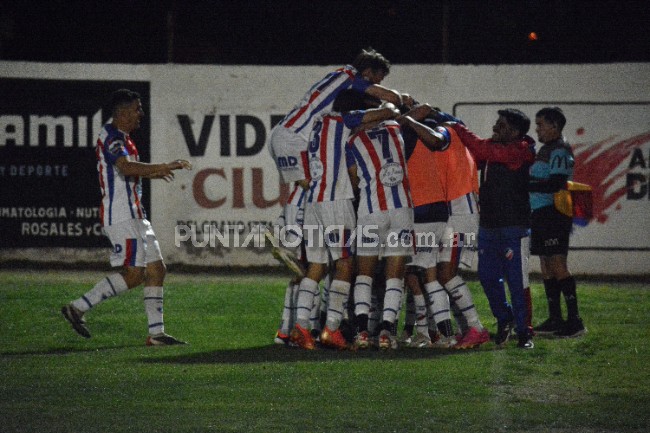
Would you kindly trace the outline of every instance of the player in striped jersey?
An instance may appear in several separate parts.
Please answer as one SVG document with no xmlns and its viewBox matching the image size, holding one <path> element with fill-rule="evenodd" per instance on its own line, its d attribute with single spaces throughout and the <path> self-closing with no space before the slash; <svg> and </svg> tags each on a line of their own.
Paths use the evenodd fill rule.
<svg viewBox="0 0 650 433">
<path fill-rule="evenodd" d="M 352 233 L 355 228 L 356 218 L 353 204 L 354 194 L 346 168 L 345 145 L 351 130 L 365 124 L 395 117 L 398 113 L 394 107 L 344 113 L 332 112 L 321 117 L 314 124 L 308 149 L 308 163 L 310 180 L 307 195 L 304 224 L 305 247 L 309 264 L 306 275 L 300 283 L 297 305 L 296 324 L 291 334 L 291 340 L 302 348 L 313 349 L 315 344 L 309 330 L 309 317 L 314 297 L 318 295 L 318 283 L 325 276 L 330 259 L 335 269 L 334 276 L 329 287 L 329 292 L 326 322 L 320 337 L 321 344 L 344 350 L 348 345 L 339 327 L 343 319 L 345 306 L 347 302 L 354 270 L 353 254 L 355 246 L 350 243 Z M 336 101 L 332 109 L 338 110 L 339 106 Z"/>
<path fill-rule="evenodd" d="M 62 313 L 77 333 L 87 338 L 91 336 L 83 317 L 85 313 L 105 300 L 144 283 L 144 300 L 149 326 L 149 335 L 146 341 L 147 345 L 185 344 L 164 332 L 163 311 L 163 284 L 166 270 L 156 236 L 142 206 L 141 178 L 164 179 L 170 182 L 174 177 L 174 170 L 191 169 L 191 164 L 184 160 L 176 160 L 169 163 L 155 164 L 140 162 L 138 151 L 129 134 L 139 127 L 144 114 L 139 93 L 124 89 L 114 91 L 111 100 L 112 122 L 106 124 L 100 132 L 96 151 L 98 163 L 99 180 L 102 197 L 100 215 L 104 232 L 114 246 L 110 259 L 112 267 L 122 266 L 121 272 L 112 274 L 101 280 L 86 294 L 62 308 Z"/>
<path fill-rule="evenodd" d="M 350 176 L 359 189 L 358 225 L 361 229 L 362 243 L 358 250 L 358 271 L 354 289 L 355 295 L 355 314 L 357 318 L 358 332 L 355 343 L 360 349 L 368 346 L 367 324 L 374 273 L 379 257 L 384 257 L 386 282 L 379 345 L 381 349 L 396 348 L 396 341 L 391 331 L 399 313 L 404 285 L 404 272 L 407 259 L 413 252 L 413 208 L 407 170 L 402 128 L 413 128 L 418 135 L 425 135 L 429 138 L 428 143 L 433 148 L 443 147 L 447 139 L 413 119 L 411 115 L 419 119 L 425 117 L 432 108 L 424 105 L 412 110 L 398 121 L 386 121 L 374 127 L 355 134 L 349 141 L 348 153 Z"/>
<path fill-rule="evenodd" d="M 386 58 L 372 48 L 362 50 L 351 65 L 347 65 L 331 72 L 318 82 L 311 86 L 300 101 L 271 132 L 269 149 L 284 182 L 304 181 L 307 174 L 303 165 L 301 154 L 306 150 L 313 123 L 318 117 L 331 111 L 336 96 L 344 89 L 352 89 L 392 103 L 398 106 L 405 104 L 409 106 L 413 104 L 413 99 L 409 96 L 379 85 L 389 72 L 390 64 Z"/>
</svg>

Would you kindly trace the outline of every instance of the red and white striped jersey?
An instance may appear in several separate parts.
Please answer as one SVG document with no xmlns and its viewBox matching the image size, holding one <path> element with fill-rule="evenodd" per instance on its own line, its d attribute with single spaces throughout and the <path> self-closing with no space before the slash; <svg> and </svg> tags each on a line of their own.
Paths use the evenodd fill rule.
<svg viewBox="0 0 650 433">
<path fill-rule="evenodd" d="M 347 170 L 345 154 L 346 142 L 351 131 L 345 125 L 343 116 L 333 113 L 324 116 L 314 123 L 307 152 L 310 178 L 310 183 L 307 197 L 309 203 L 316 202 L 322 202 L 354 198 L 354 194 Z"/>
<path fill-rule="evenodd" d="M 287 114 L 280 124 L 289 129 L 302 136 L 305 140 L 309 139 L 312 124 L 318 115 L 330 112 L 335 99 L 339 92 L 345 89 L 352 88 L 360 92 L 364 92 L 372 83 L 357 75 L 357 70 L 349 64 L 330 73 L 310 88 L 299 103 Z"/>
<path fill-rule="evenodd" d="M 125 176 L 121 174 L 115 165 L 118 158 L 125 157 L 132 161 L 139 161 L 139 155 L 136 147 L 129 135 L 118 129 L 111 124 L 105 124 L 101 131 L 98 138 L 96 150 L 97 164 L 102 200 L 100 208 L 100 218 L 103 226 L 107 226 L 127 220 L 147 218 L 141 201 L 142 191 L 141 178 L 137 176 Z"/>
<path fill-rule="evenodd" d="M 358 213 L 359 217 L 377 212 L 406 207 L 413 208 L 409 187 L 404 149 L 404 144 L 399 124 L 391 119 L 374 128 L 357 133 L 350 138 L 346 154 L 348 161 L 348 166 L 356 165 L 360 191 Z"/>
</svg>

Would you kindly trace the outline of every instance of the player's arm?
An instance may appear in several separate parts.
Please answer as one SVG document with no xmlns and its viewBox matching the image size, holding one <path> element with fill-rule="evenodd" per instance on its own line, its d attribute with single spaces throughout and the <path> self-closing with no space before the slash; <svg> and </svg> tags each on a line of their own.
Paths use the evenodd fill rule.
<svg viewBox="0 0 650 433">
<path fill-rule="evenodd" d="M 403 116 L 398 119 L 398 121 L 402 127 L 408 127 L 415 131 L 421 142 L 431 151 L 443 151 L 449 146 L 451 137 L 448 130 L 441 126 L 437 126 L 432 129 L 409 116 Z"/>
<path fill-rule="evenodd" d="M 348 172 L 349 177 L 354 191 L 355 197 L 358 197 L 358 193 L 360 180 L 357 171 L 356 159 L 354 155 L 354 148 L 352 143 L 348 142 L 345 146 L 345 151 L 346 165 Z"/>
<path fill-rule="evenodd" d="M 116 160 L 115 165 L 123 176 L 136 176 L 156 179 L 161 178 L 169 182 L 174 178 L 173 171 L 183 169 L 191 170 L 192 166 L 191 163 L 185 160 L 177 160 L 167 163 L 161 163 L 157 164 L 134 161 L 129 160 L 126 156 L 121 156 Z"/>
<path fill-rule="evenodd" d="M 345 124 L 352 130 L 351 135 L 355 134 L 362 130 L 371 129 L 375 127 L 385 120 L 394 119 L 400 115 L 399 111 L 392 103 L 382 104 L 382 107 L 370 109 L 344 114 Z M 356 115 L 356 123 L 349 121 L 349 116 L 353 116 Z"/>
<path fill-rule="evenodd" d="M 391 103 L 398 107 L 404 106 L 411 107 L 413 106 L 414 102 L 413 98 L 408 94 L 399 92 L 395 90 L 389 89 L 383 86 L 377 84 L 373 84 L 366 88 L 365 92 L 369 95 L 374 97 Z"/>
<path fill-rule="evenodd" d="M 468 149 L 477 162 L 483 162 L 487 161 L 511 165 L 517 168 L 523 164 L 531 164 L 534 160 L 534 152 L 530 148 L 535 144 L 531 137 L 525 136 L 520 142 L 504 144 L 495 142 L 489 139 L 482 139 L 472 132 L 467 129 L 464 125 L 456 123 L 452 123 L 448 126 L 452 128 L 458 135 L 462 142 Z"/>
</svg>

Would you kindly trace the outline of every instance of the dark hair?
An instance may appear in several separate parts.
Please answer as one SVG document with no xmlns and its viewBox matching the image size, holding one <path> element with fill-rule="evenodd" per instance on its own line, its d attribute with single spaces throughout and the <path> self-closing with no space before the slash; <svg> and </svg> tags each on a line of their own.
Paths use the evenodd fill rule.
<svg viewBox="0 0 650 433">
<path fill-rule="evenodd" d="M 109 108 L 112 114 L 115 114 L 116 110 L 130 104 L 134 101 L 140 99 L 140 93 L 126 89 L 120 89 L 113 92 L 111 96 Z"/>
<path fill-rule="evenodd" d="M 355 110 L 361 110 L 366 108 L 365 94 L 351 89 L 346 89 L 339 92 L 333 103 L 332 109 L 337 112 L 343 113 Z"/>
<path fill-rule="evenodd" d="M 358 72 L 361 72 L 368 68 L 374 71 L 381 71 L 388 75 L 390 68 L 390 62 L 381 54 L 371 47 L 368 47 L 360 52 L 355 59 L 352 65 Z"/>
<path fill-rule="evenodd" d="M 498 110 L 498 115 L 504 117 L 510 126 L 519 131 L 520 136 L 523 136 L 527 134 L 530 128 L 530 120 L 526 114 L 521 111 L 517 109 L 511 108 L 506 108 L 508 109 Z"/>
<path fill-rule="evenodd" d="M 548 122 L 554 125 L 561 131 L 564 127 L 566 123 L 566 118 L 562 110 L 558 107 L 545 107 L 540 110 L 536 113 L 536 117 L 542 117 Z"/>
</svg>

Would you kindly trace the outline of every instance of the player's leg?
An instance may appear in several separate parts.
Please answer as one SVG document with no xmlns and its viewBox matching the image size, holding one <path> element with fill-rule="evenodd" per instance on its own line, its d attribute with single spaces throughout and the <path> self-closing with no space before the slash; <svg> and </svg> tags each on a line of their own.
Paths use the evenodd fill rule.
<svg viewBox="0 0 650 433">
<path fill-rule="evenodd" d="M 77 299 L 62 307 L 61 311 L 63 315 L 77 333 L 86 338 L 90 338 L 91 335 L 86 325 L 84 314 L 104 301 L 120 294 L 142 283 L 144 279 L 144 258 L 143 243 L 134 224 L 129 222 L 103 228 L 113 247 L 110 259 L 112 267 L 124 267 L 121 272 L 111 274 L 97 282 L 92 289 Z"/>
<path fill-rule="evenodd" d="M 531 316 L 529 296 L 530 291 L 528 273 L 529 275 L 529 255 L 530 245 L 528 236 L 523 237 L 512 237 L 505 240 L 505 256 L 506 276 L 511 297 L 516 329 L 517 334 L 519 338 L 518 347 L 528 349 L 532 349 L 534 346 L 532 341 L 533 333 L 528 320 Z"/>
<path fill-rule="evenodd" d="M 500 346 L 506 343 L 512 331 L 514 318 L 512 308 L 507 301 L 504 282 L 504 277 L 506 273 L 505 266 L 508 260 L 513 260 L 512 248 L 508 254 L 508 246 L 501 239 L 500 231 L 481 228 L 479 234 L 478 276 L 493 315 L 497 320 L 497 332 L 495 338 L 495 343 Z"/>
</svg>

